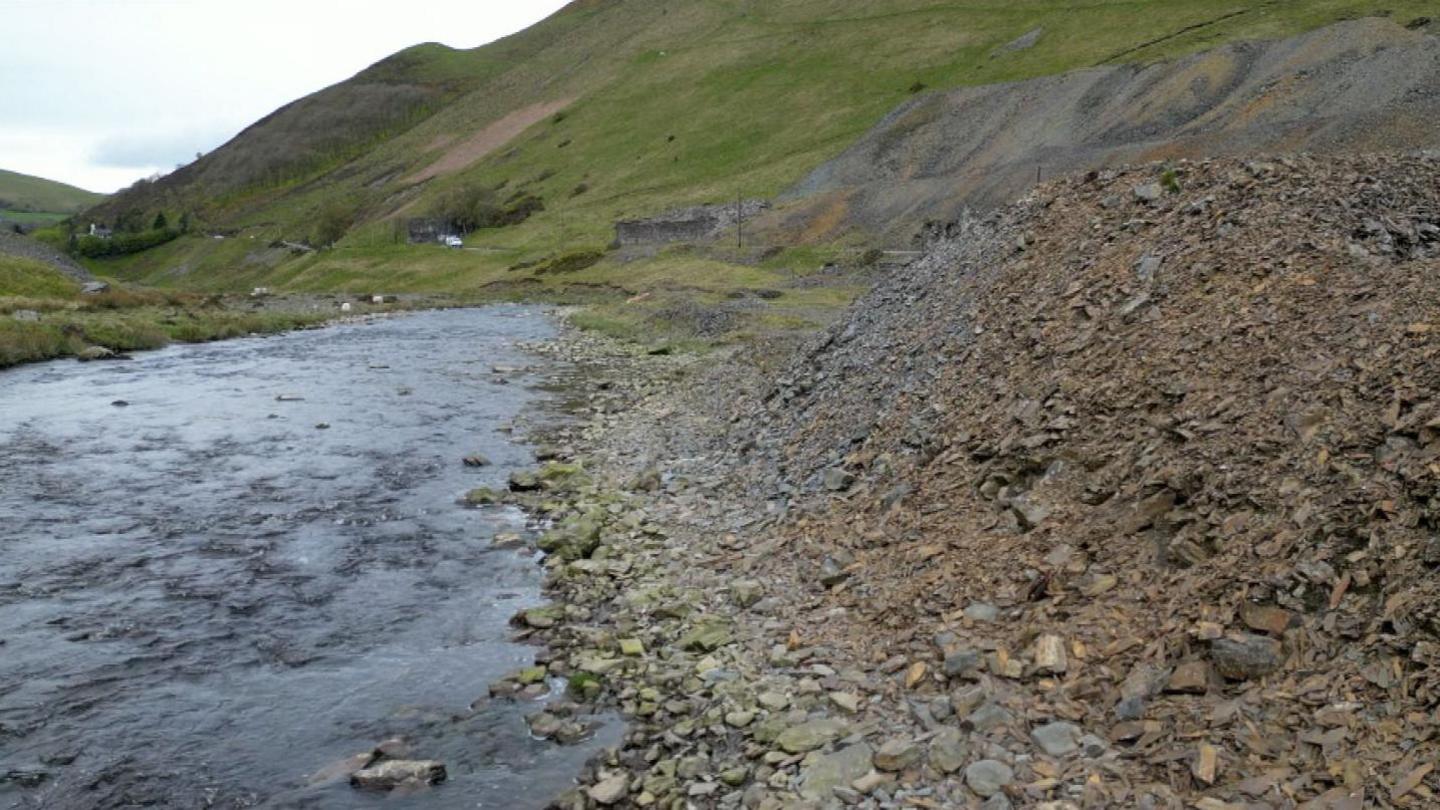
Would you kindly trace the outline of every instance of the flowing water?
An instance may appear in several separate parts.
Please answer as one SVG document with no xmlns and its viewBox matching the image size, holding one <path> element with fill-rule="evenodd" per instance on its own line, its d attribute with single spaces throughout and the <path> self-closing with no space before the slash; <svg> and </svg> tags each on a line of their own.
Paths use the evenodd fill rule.
<svg viewBox="0 0 1440 810">
<path fill-rule="evenodd" d="M 528 553 L 490 547 L 495 532 L 524 530 L 524 516 L 511 508 L 463 509 L 456 499 L 472 486 L 496 486 L 531 457 L 501 427 L 541 402 L 538 373 L 496 374 L 493 366 L 534 364 L 515 342 L 549 337 L 553 329 L 544 310 L 511 306 L 424 313 L 287 335 L 167 349 L 111 363 L 54 362 L 0 372 L 0 808 L 249 807 L 364 808 L 542 808 L 594 749 L 620 733 L 612 722 L 588 745 L 566 748 L 531 739 L 522 719 L 529 706 L 480 701 L 488 683 L 531 661 L 530 649 L 508 642 L 506 621 L 516 610 L 539 603 L 540 568 Z M 398 735 L 413 757 L 444 760 L 451 778 L 439 787 L 402 796 L 357 792 L 343 779 L 310 783 L 326 767 Z M 479 452 L 494 464 L 465 469 L 461 457 Z"/>
</svg>

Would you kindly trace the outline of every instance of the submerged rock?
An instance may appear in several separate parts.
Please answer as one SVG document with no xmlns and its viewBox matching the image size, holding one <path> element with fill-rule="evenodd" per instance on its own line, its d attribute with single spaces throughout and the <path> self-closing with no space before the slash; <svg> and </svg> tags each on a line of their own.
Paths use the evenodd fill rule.
<svg viewBox="0 0 1440 810">
<path fill-rule="evenodd" d="M 402 787 L 433 785 L 444 781 L 447 777 L 446 767 L 442 762 L 431 760 L 389 760 L 355 772 L 350 779 L 352 786 L 363 789 L 386 790 Z"/>
</svg>

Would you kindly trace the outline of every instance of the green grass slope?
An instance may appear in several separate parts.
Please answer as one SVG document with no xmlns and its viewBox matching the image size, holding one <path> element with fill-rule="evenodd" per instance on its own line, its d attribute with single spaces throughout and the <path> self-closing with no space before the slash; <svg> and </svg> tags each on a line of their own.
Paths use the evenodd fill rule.
<svg viewBox="0 0 1440 810">
<path fill-rule="evenodd" d="M 1316 0 L 1300 3 L 1271 0 L 1016 0 L 1001 4 L 971 0 L 771 0 L 586 0 L 515 36 L 469 52 L 428 45 L 403 52 L 344 83 L 282 109 L 210 156 L 150 187 L 122 195 L 102 208 L 191 209 L 208 230 L 224 229 L 226 240 L 194 235 L 113 265 L 103 272 L 169 285 L 232 290 L 263 283 L 305 289 L 356 287 L 470 291 L 532 279 L 534 264 L 568 252 L 600 248 L 610 240 L 613 220 L 684 204 L 775 195 L 848 145 L 916 90 L 1015 81 L 1115 61 L 1153 61 L 1243 38 L 1274 38 L 1359 16 L 1384 13 L 1403 23 L 1434 9 L 1432 0 Z M 442 196 L 473 185 L 541 196 L 546 210 L 518 226 L 476 232 L 464 252 L 398 244 L 396 223 L 425 212 Z M 311 238 L 321 217 L 337 212 L 352 227 L 336 249 L 292 259 L 265 248 L 274 241 Z M 621 282 L 636 269 L 606 262 L 589 274 Z M 351 109 L 370 92 L 385 100 L 382 114 Z M 1043 31 L 1030 48 L 1005 47 L 1037 27 Z M 561 113 L 526 117 L 542 104 Z M 658 284 L 684 282 L 661 272 Z"/>
<path fill-rule="evenodd" d="M 103 199 L 103 195 L 54 181 L 10 171 L 0 169 L 0 211 L 24 212 L 30 214 L 72 214 L 95 205 Z"/>
</svg>

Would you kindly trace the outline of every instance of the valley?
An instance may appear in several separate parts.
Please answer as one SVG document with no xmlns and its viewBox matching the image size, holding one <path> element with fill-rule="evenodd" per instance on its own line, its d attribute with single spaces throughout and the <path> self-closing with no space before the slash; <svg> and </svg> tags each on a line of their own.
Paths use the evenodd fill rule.
<svg viewBox="0 0 1440 810">
<path fill-rule="evenodd" d="M 536 25 L 473 50 L 418 44 L 271 113 L 197 160 L 98 200 L 38 203 L 23 233 L 0 234 L 0 435 L 18 529 L 0 573 L 0 740 L 0 805 L 212 806 L 824 809 L 1351 810 L 1436 805 L 1440 461 L 1440 46 L 1433 2 L 1076 2 L 577 0 Z M 165 723 L 134 758 L 110 751 L 158 717 Z M 313 727 L 274 716 L 322 704 Z M 113 560 L 99 550 L 127 538 L 141 545 Z"/>
</svg>

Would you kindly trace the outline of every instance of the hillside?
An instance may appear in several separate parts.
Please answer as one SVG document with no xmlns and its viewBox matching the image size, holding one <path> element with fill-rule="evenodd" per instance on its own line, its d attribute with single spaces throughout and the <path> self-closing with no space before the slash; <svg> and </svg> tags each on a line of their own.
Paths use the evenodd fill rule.
<svg viewBox="0 0 1440 810">
<path fill-rule="evenodd" d="M 1158 160 L 1303 151 L 1339 153 L 1440 146 L 1440 39 L 1375 17 L 1338 24 L 1285 40 L 1234 43 L 1177 60 L 1146 65 L 1104 66 L 1028 81 L 931 93 L 901 106 L 840 156 L 820 167 L 788 194 L 812 211 L 844 206 L 843 225 L 904 239 L 923 221 L 950 222 L 965 208 L 992 208 L 1007 204 L 1035 184 L 1037 175 L 1061 176 L 1100 167 Z"/>
<path fill-rule="evenodd" d="M 632 486 L 655 530 L 607 529 L 592 559 L 555 566 L 554 593 L 580 609 L 544 636 L 561 667 L 592 667 L 615 634 L 631 634 L 659 659 L 605 670 L 607 699 L 636 718 L 624 748 L 581 779 L 592 798 L 614 790 L 639 806 L 700 795 L 713 807 L 928 807 L 1419 808 L 1436 806 L 1437 598 L 1437 298 L 1440 282 L 1440 155 L 1223 160 L 1116 168 L 1047 182 L 1015 204 L 965 222 L 924 260 L 891 276 L 774 372 L 757 368 L 748 353 L 692 363 L 679 383 L 614 385 L 589 402 L 604 418 L 583 434 L 587 468 Z"/>
<path fill-rule="evenodd" d="M 0 169 L 0 218 L 5 218 L 5 214 L 36 214 L 69 215 L 93 206 L 102 200 L 105 196 L 57 182 Z M 26 222 L 34 218 L 25 216 Z"/>
<path fill-rule="evenodd" d="M 1210 0 L 1157 0 L 1056 5 L 1029 1 L 1004 5 L 886 0 L 857 7 L 837 0 L 788 0 L 778 3 L 612 0 L 577 3 L 525 32 L 470 52 L 426 45 L 403 52 L 346 82 L 289 105 L 184 170 L 119 196 L 95 213 L 103 217 L 130 208 L 192 211 L 207 230 L 245 236 L 246 242 L 186 238 L 119 264 L 115 272 L 157 283 L 232 290 L 259 283 L 307 290 L 359 284 L 474 291 L 535 278 L 523 267 L 569 251 L 597 249 L 611 241 L 613 221 L 701 202 L 776 197 L 851 145 L 899 104 L 931 90 L 1021 81 L 1091 66 L 1154 62 L 1241 39 L 1282 37 L 1357 16 L 1384 12 L 1401 25 L 1422 16 L 1428 3 L 1343 0 L 1301 4 L 1239 3 L 1221 6 Z M 404 220 L 432 213 L 441 200 L 474 189 L 491 190 L 502 199 L 538 198 L 545 208 L 518 225 L 480 231 L 470 237 L 471 252 L 448 253 L 401 244 Z M 335 250 L 297 260 L 258 253 L 249 242 L 317 238 L 317 221 L 339 222 L 348 233 Z M 819 228 L 790 234 L 790 240 L 865 240 Z M 612 281 L 624 270 L 610 265 Z"/>
</svg>

